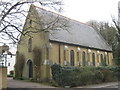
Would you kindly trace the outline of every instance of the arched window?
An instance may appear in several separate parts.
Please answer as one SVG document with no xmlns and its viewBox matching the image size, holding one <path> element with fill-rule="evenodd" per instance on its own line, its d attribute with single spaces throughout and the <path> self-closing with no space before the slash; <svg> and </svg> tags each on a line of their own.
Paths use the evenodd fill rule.
<svg viewBox="0 0 120 90">
<path fill-rule="evenodd" d="M 94 67 L 95 65 L 95 54 L 93 52 L 92 57 L 92 61 Z"/>
<path fill-rule="evenodd" d="M 104 66 L 108 65 L 107 64 L 107 55 L 105 53 L 104 58 Z"/>
<path fill-rule="evenodd" d="M 74 51 L 72 49 L 70 52 L 70 65 L 73 66 L 74 66 Z"/>
<path fill-rule="evenodd" d="M 84 51 L 82 54 L 82 65 L 85 66 L 86 64 L 86 56 Z"/>
<path fill-rule="evenodd" d="M 107 55 L 108 57 L 108 66 L 110 62 L 109 61 L 109 54 Z"/>
<path fill-rule="evenodd" d="M 49 47 L 46 47 L 46 51 L 47 55 L 46 53 L 46 59 L 49 60 Z"/>
<path fill-rule="evenodd" d="M 79 61 L 79 52 L 77 52 L 77 61 Z"/>
<path fill-rule="evenodd" d="M 66 50 L 64 50 L 64 60 L 66 60 Z"/>
<path fill-rule="evenodd" d="M 100 55 L 101 61 L 102 66 L 104 62 L 103 58 L 103 55 L 102 54 Z"/>
<path fill-rule="evenodd" d="M 32 38 L 29 38 L 28 43 L 28 52 L 31 52 L 32 50 Z"/>
<path fill-rule="evenodd" d="M 32 24 L 32 20 L 30 20 L 30 24 Z"/>
</svg>

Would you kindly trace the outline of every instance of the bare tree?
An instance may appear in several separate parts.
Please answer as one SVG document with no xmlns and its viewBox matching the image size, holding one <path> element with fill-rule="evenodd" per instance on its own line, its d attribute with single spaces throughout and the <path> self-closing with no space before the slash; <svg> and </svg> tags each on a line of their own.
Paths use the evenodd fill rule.
<svg viewBox="0 0 120 90">
<path fill-rule="evenodd" d="M 23 34 L 22 31 L 25 19 L 27 15 L 28 10 L 25 8 L 28 7 L 32 4 L 35 3 L 37 2 L 35 2 L 32 0 L 13 0 L 5 1 L 1 0 L 0 5 L 0 13 L 1 11 L 0 16 L 0 38 L 4 39 L 5 40 L 9 40 L 10 38 L 13 42 L 14 43 L 18 42 L 19 38 L 21 34 L 25 35 L 29 33 L 30 32 L 27 32 Z M 44 7 L 45 6 L 52 8 L 56 10 L 60 11 L 61 9 L 62 2 L 60 0 L 54 1 L 56 0 L 38 0 L 36 1 L 40 1 L 36 4 L 40 4 L 39 5 Z M 54 23 L 52 22 L 50 23 L 53 24 L 54 27 Z M 45 30 L 49 28 L 48 26 L 46 29 L 43 30 Z M 57 22 L 57 20 L 54 21 Z M 38 32 L 33 32 L 36 33 Z"/>
<path fill-rule="evenodd" d="M 118 21 L 116 20 L 114 19 L 116 18 L 112 18 L 114 24 L 115 24 L 117 32 L 116 36 L 117 38 L 117 43 L 115 53 L 115 60 L 117 65 L 120 65 L 120 26 Z"/>
<path fill-rule="evenodd" d="M 113 19 L 113 21 L 115 25 L 116 26 L 112 25 L 111 25 L 107 22 L 98 22 L 94 20 L 92 21 L 86 22 L 90 25 L 102 35 L 103 37 L 112 48 L 113 52 L 113 57 L 116 64 L 118 64 L 118 60 L 119 62 L 118 57 L 118 49 L 120 52 L 119 47 L 120 47 L 118 42 L 120 42 L 119 40 L 120 36 L 119 38 L 120 29 L 116 21 Z"/>
<path fill-rule="evenodd" d="M 87 23 L 100 33 L 102 36 L 107 42 L 110 46 L 115 46 L 117 44 L 117 40 L 116 36 L 117 32 L 115 26 L 114 26 L 107 22 L 98 22 L 94 20 L 88 22 Z"/>
</svg>

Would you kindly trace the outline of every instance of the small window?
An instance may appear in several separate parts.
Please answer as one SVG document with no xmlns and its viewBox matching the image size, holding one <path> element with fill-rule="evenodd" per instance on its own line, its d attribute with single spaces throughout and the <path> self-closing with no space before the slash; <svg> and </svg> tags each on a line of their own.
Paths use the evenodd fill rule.
<svg viewBox="0 0 120 90">
<path fill-rule="evenodd" d="M 31 52 L 32 50 L 32 40 L 33 39 L 29 38 L 28 43 L 28 52 Z"/>
<path fill-rule="evenodd" d="M 32 20 L 31 19 L 29 23 L 32 24 Z"/>
<path fill-rule="evenodd" d="M 10 63 L 8 63 L 8 66 L 10 66 Z"/>
</svg>

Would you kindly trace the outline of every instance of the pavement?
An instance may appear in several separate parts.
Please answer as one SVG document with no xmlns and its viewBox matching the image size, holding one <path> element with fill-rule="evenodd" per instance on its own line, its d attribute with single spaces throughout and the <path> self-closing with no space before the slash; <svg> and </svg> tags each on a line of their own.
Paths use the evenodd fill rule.
<svg viewBox="0 0 120 90">
<path fill-rule="evenodd" d="M 20 80 L 15 80 L 11 78 L 8 78 L 7 87 L 10 88 L 55 88 L 57 87 L 47 86 L 49 85 L 44 85 L 40 83 L 31 82 Z M 120 81 L 118 85 L 118 83 L 119 82 L 109 82 L 109 83 L 95 84 L 93 85 L 81 86 L 75 88 L 118 88 L 119 84 L 120 86 Z M 119 90 L 120 90 L 120 89 L 119 88 Z"/>
<path fill-rule="evenodd" d="M 7 83 L 7 88 L 53 88 L 55 87 L 44 85 L 39 83 L 31 82 L 20 80 L 15 80 L 11 78 L 7 78 L 8 82 Z"/>
<path fill-rule="evenodd" d="M 107 82 L 109 83 L 104 83 L 91 85 L 84 86 L 76 87 L 79 88 L 118 88 L 119 85 L 118 82 Z"/>
</svg>

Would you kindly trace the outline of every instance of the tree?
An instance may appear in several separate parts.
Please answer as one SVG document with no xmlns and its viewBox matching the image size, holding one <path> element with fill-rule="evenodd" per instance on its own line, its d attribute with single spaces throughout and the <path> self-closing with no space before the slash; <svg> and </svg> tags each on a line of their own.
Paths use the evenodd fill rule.
<svg viewBox="0 0 120 90">
<path fill-rule="evenodd" d="M 112 19 L 114 24 L 115 24 L 117 32 L 116 36 L 117 38 L 117 43 L 115 51 L 115 60 L 117 65 L 120 65 L 120 27 L 119 22 L 117 22 L 113 17 Z"/>
<path fill-rule="evenodd" d="M 102 35 L 102 36 L 112 48 L 113 52 L 113 57 L 114 59 L 116 58 L 116 54 L 118 51 L 118 30 L 116 28 L 118 27 L 115 27 L 116 25 L 115 26 L 111 25 L 107 22 L 98 22 L 94 20 L 87 22 L 90 26 L 91 26 Z M 114 62 L 115 61 L 117 60 L 114 60 Z"/>
<path fill-rule="evenodd" d="M 34 2 L 30 0 L 31 1 L 27 0 L 13 0 L 5 1 L 1 0 L 0 5 L 0 14 L 1 12 L 0 17 L 0 35 L 2 39 L 7 40 L 11 39 L 13 42 L 14 43 L 18 42 L 19 38 L 21 34 L 25 35 L 29 33 L 24 34 L 26 33 L 23 34 L 22 32 L 23 24 L 24 26 L 24 21 L 27 15 L 28 10 L 24 8 L 27 8 L 25 7 L 32 5 L 30 4 L 37 3 L 35 2 Z M 56 0 L 39 0 L 39 2 L 37 2 L 40 6 L 46 6 L 60 11 L 61 9 L 62 2 L 60 0 L 54 1 Z"/>
<path fill-rule="evenodd" d="M 116 46 L 117 41 L 116 34 L 117 33 L 116 28 L 112 25 L 111 25 L 107 22 L 98 22 L 94 20 L 87 22 L 90 26 L 91 26 L 102 35 L 102 37 L 106 40 L 109 45 L 113 47 L 115 44 Z"/>
</svg>

